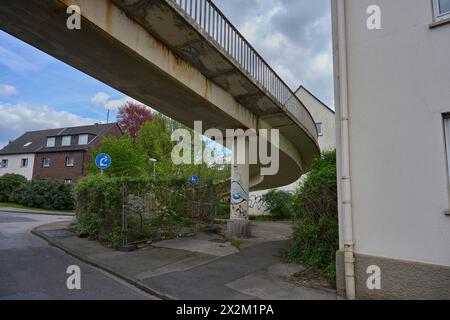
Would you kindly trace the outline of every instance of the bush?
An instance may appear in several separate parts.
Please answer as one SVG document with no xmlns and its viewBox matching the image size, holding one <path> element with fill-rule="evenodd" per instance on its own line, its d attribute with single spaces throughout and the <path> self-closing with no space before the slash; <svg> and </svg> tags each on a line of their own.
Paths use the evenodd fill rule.
<svg viewBox="0 0 450 320">
<path fill-rule="evenodd" d="M 276 190 L 272 190 L 263 196 L 263 200 L 267 208 L 270 212 L 272 218 L 278 220 L 288 219 L 292 219 L 295 215 L 298 210 L 298 197 L 291 193 L 284 191 Z"/>
<path fill-rule="evenodd" d="M 312 169 L 303 185 L 299 188 L 299 205 L 300 207 L 295 219 L 293 239 L 289 252 L 289 259 L 303 264 L 313 269 L 324 269 L 331 276 L 335 276 L 335 253 L 339 248 L 337 201 L 336 153 L 337 152 L 333 151 L 324 153 L 322 156 L 316 159 Z"/>
<path fill-rule="evenodd" d="M 124 204 L 127 211 L 128 230 L 126 234 L 130 242 L 167 237 L 178 235 L 178 231 L 186 227 L 193 228 L 200 224 L 186 214 L 186 203 L 185 182 L 179 179 L 173 179 L 169 181 L 160 181 L 156 182 L 152 179 L 146 178 L 139 179 L 91 176 L 83 177 L 77 184 L 75 190 L 77 202 L 76 212 L 78 232 L 80 236 L 87 236 L 93 239 L 98 239 L 113 247 L 121 246 L 123 237 L 122 226 L 122 212 Z M 191 191 L 187 195 L 192 196 Z"/>
<path fill-rule="evenodd" d="M 61 182 L 43 179 L 37 179 L 26 183 L 17 189 L 11 200 L 16 203 L 30 207 L 52 210 L 70 210 L 74 209 L 74 200 L 72 191 L 72 187 Z"/>
<path fill-rule="evenodd" d="M 13 201 L 12 199 L 17 189 L 27 184 L 27 180 L 24 176 L 16 174 L 6 174 L 0 177 L 0 202 L 9 202 Z"/>
<path fill-rule="evenodd" d="M 101 237 L 105 240 L 113 240 L 111 244 L 114 247 L 121 245 L 116 239 L 120 238 L 121 218 L 122 205 L 121 188 L 118 179 L 98 176 L 88 176 L 80 179 L 75 188 L 76 204 L 77 202 L 76 211 L 78 234 L 81 236 L 88 236 L 95 239 Z"/>
</svg>

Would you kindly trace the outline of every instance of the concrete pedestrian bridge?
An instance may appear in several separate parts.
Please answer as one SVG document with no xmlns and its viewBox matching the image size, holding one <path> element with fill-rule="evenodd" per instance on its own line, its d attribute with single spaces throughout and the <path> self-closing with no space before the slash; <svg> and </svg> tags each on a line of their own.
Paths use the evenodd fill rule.
<svg viewBox="0 0 450 320">
<path fill-rule="evenodd" d="M 266 129 L 275 128 L 280 130 L 280 169 L 277 175 L 260 177 L 260 165 L 250 165 L 244 173 L 244 189 L 265 189 L 287 185 L 295 181 L 310 168 L 313 158 L 319 154 L 315 124 L 309 112 L 289 88 L 210 0 L 17 0 L 0 3 L 0 28 L 14 36 L 95 78 L 104 83 L 148 105 L 176 120 L 192 128 L 195 120 L 203 120 L 203 128 L 234 129 Z M 69 30 L 66 25 L 69 15 L 66 10 L 72 4 L 81 8 L 81 30 Z"/>
</svg>

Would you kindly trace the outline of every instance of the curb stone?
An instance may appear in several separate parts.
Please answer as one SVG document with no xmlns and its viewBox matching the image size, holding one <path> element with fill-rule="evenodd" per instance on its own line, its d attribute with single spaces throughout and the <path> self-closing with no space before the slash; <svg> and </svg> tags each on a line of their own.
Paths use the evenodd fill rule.
<svg viewBox="0 0 450 320">
<path fill-rule="evenodd" d="M 41 232 L 36 229 L 42 227 L 42 225 L 31 230 L 32 234 L 46 241 L 51 245 L 61 250 L 71 256 L 87 264 L 100 269 L 109 273 L 148 293 L 153 295 L 163 300 L 177 300 L 176 298 L 169 295 L 161 292 L 157 290 L 150 288 L 141 282 L 121 273 L 110 268 L 100 263 L 95 262 L 81 255 L 74 252 L 63 245 L 55 241 Z"/>
</svg>

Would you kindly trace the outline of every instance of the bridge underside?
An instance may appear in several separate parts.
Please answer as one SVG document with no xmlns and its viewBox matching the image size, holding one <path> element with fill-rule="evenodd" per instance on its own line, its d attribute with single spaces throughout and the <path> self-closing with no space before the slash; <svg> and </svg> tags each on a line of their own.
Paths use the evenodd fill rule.
<svg viewBox="0 0 450 320">
<path fill-rule="evenodd" d="M 203 128 L 233 129 L 240 128 L 280 128 L 280 169 L 279 174 L 258 179 L 260 165 L 250 166 L 250 180 L 260 182 L 250 187 L 255 190 L 278 187 L 294 182 L 310 167 L 313 157 L 319 153 L 315 138 L 300 120 L 291 118 L 247 76 L 240 71 L 238 66 L 229 61 L 213 42 L 205 41 L 195 26 L 191 25 L 165 1 L 73 0 L 16 0 L 0 6 L 0 28 L 18 38 L 108 85 L 150 106 L 193 129 L 194 121 L 203 120 Z M 82 13 L 81 30 L 70 30 L 66 28 L 67 6 L 73 4 L 80 6 Z"/>
</svg>

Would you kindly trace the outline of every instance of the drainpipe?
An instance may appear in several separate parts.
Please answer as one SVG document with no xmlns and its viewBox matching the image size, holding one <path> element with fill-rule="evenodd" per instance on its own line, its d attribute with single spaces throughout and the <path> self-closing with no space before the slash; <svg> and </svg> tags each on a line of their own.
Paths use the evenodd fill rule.
<svg viewBox="0 0 450 320">
<path fill-rule="evenodd" d="M 341 206 L 342 210 L 343 230 L 344 254 L 345 276 L 346 295 L 349 300 L 355 300 L 355 276 L 354 267 L 355 263 L 354 252 L 353 227 L 352 208 L 352 191 L 351 186 L 350 163 L 349 121 L 348 96 L 347 52 L 346 43 L 346 23 L 345 0 L 336 0 L 337 4 L 336 10 L 337 16 L 339 63 L 339 97 L 338 101 L 340 109 L 340 124 L 341 128 L 340 132 L 341 146 L 341 173 L 340 182 L 342 198 L 342 202 Z"/>
</svg>

